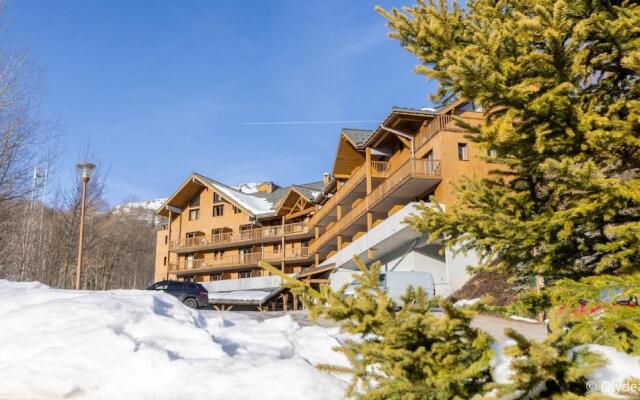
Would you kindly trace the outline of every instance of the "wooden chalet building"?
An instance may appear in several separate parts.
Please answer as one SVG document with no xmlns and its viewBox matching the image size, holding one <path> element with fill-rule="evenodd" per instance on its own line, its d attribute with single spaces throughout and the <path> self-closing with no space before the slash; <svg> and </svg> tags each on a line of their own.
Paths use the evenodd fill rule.
<svg viewBox="0 0 640 400">
<path fill-rule="evenodd" d="M 485 176 L 493 166 L 486 161 L 492 154 L 468 139 L 469 133 L 458 127 L 454 118 L 460 118 L 473 125 L 483 122 L 483 113 L 471 103 L 459 101 L 439 110 L 394 108 L 375 130 L 343 129 L 340 133 L 332 170 L 319 182 L 281 188 L 271 182 L 260 184 L 256 193 L 245 193 L 198 174 L 190 175 L 158 211 L 170 221 L 157 234 L 156 279 L 174 278 L 217 283 L 208 285 L 210 292 L 251 292 L 271 285 L 277 288 L 278 282 L 265 282 L 270 278 L 256 264 L 262 259 L 299 278 L 338 285 L 350 280 L 354 267 L 352 258 L 355 254 L 368 262 L 381 261 L 387 270 L 421 270 L 433 273 L 440 294 L 447 294 L 461 285 L 467 278 L 465 267 L 476 262 L 475 255 L 453 256 L 450 252 L 440 255 L 440 244 L 426 245 L 424 238 L 401 221 L 415 209 L 416 202 L 433 199 L 445 208 L 456 200 L 452 186 L 464 176 Z M 272 297 L 266 296 L 256 303 L 263 305 Z M 231 305 L 234 296 L 227 296 Z"/>
</svg>

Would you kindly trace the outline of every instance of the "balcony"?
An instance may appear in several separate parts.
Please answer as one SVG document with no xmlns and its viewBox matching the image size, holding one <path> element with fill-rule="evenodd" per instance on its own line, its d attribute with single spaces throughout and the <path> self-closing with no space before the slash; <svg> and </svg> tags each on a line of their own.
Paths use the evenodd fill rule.
<svg viewBox="0 0 640 400">
<path fill-rule="evenodd" d="M 265 261 L 273 263 L 285 261 L 286 262 L 299 261 L 303 261 L 309 258 L 309 251 L 307 247 L 300 247 L 302 248 L 287 249 L 283 252 L 259 252 L 240 254 L 235 254 L 219 257 L 215 257 L 200 259 L 195 259 L 191 261 L 184 260 L 184 263 L 169 263 L 168 272 L 178 275 L 186 275 L 193 273 L 215 272 L 240 267 L 256 266 L 259 261 Z"/>
<path fill-rule="evenodd" d="M 334 193 L 332 197 L 323 204 L 322 208 L 318 209 L 309 221 L 309 226 L 317 226 L 321 220 L 328 216 L 331 212 L 335 211 L 336 206 L 342 202 L 347 195 L 351 194 L 356 186 L 363 182 L 366 176 L 365 168 L 359 167 L 352 173 L 350 178 Z"/>
<path fill-rule="evenodd" d="M 280 225 L 256 228 L 234 232 L 226 232 L 218 234 L 206 235 L 184 239 L 179 242 L 171 241 L 170 246 L 170 250 L 176 253 L 183 253 L 192 252 L 198 250 L 206 250 L 217 249 L 260 242 L 276 241 L 281 239 L 283 235 L 287 238 L 305 237 L 309 233 L 308 224 L 304 223 L 292 223 L 290 224 Z"/>
<path fill-rule="evenodd" d="M 417 150 L 425 144 L 438 133 L 444 130 L 456 132 L 465 132 L 465 129 L 457 125 L 455 115 L 448 114 L 444 114 L 438 116 L 431 121 L 429 123 L 426 128 L 418 133 L 415 137 L 415 145 Z M 477 126 L 482 124 L 484 120 L 483 118 L 472 118 L 458 116 L 458 118 L 463 119 L 464 121 L 472 126 Z"/>
<path fill-rule="evenodd" d="M 389 174 L 388 178 L 378 185 L 360 202 L 334 224 L 327 228 L 321 236 L 311 242 L 309 249 L 312 254 L 317 252 L 331 241 L 337 235 L 348 230 L 357 231 L 356 222 L 362 219 L 369 210 L 381 213 L 387 212 L 396 202 L 414 198 L 424 193 L 434 186 L 441 180 L 440 165 L 440 160 L 416 159 L 409 159 L 394 171 Z"/>
</svg>

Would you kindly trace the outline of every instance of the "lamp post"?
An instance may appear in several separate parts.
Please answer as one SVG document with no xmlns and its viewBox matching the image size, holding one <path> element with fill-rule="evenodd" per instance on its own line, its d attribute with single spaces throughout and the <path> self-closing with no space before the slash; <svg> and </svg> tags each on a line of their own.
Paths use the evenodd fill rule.
<svg viewBox="0 0 640 400">
<path fill-rule="evenodd" d="M 87 184 L 91 177 L 96 166 L 92 163 L 88 162 L 81 162 L 77 164 L 77 170 L 82 182 L 82 189 L 81 210 L 79 231 L 78 254 L 76 273 L 75 289 L 80 290 L 81 274 L 82 270 L 83 250 L 84 222 L 86 203 L 86 198 Z"/>
</svg>

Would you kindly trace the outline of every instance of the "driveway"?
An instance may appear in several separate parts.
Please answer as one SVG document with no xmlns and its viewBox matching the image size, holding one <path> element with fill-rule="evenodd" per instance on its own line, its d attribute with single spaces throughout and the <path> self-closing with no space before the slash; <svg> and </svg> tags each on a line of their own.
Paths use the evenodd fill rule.
<svg viewBox="0 0 640 400">
<path fill-rule="evenodd" d="M 545 324 L 530 323 L 522 321 L 509 320 L 493 316 L 485 315 L 477 315 L 472 322 L 472 326 L 483 330 L 489 334 L 500 343 L 508 339 L 504 334 L 505 328 L 511 328 L 518 332 L 529 339 L 536 340 L 541 340 L 547 335 Z M 259 311 L 230 311 L 236 314 L 242 314 L 257 321 L 289 315 L 301 326 L 310 326 L 317 325 L 325 327 L 338 326 L 334 321 L 322 319 L 314 321 L 309 320 L 306 311 L 290 311 L 286 313 L 281 311 L 257 312 Z M 210 315 L 219 315 L 225 312 L 206 310 L 200 312 Z"/>
</svg>

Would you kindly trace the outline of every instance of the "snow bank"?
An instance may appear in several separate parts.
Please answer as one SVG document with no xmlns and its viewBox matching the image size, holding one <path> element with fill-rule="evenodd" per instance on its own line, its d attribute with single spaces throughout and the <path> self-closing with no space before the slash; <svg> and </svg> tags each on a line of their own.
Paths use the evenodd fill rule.
<svg viewBox="0 0 640 400">
<path fill-rule="evenodd" d="M 480 303 L 481 298 L 475 298 L 473 299 L 462 299 L 455 302 L 454 305 L 456 307 L 460 307 L 471 306 L 477 304 L 479 301 Z"/>
<path fill-rule="evenodd" d="M 509 318 L 512 320 L 520 321 L 530 323 L 541 323 L 538 320 L 526 317 L 524 317 L 516 315 L 511 315 Z"/>
<path fill-rule="evenodd" d="M 319 371 L 312 364 L 323 362 L 346 365 L 343 355 L 330 350 L 341 341 L 338 331 L 317 327 L 301 327 L 288 316 L 259 322 L 235 313 L 214 314 L 210 317 L 185 307 L 174 298 L 163 293 L 128 290 L 101 292 L 56 290 L 37 283 L 15 283 L 0 280 L 0 399 L 44 399 L 59 398 L 94 399 L 342 399 L 345 386 L 343 379 Z"/>
<path fill-rule="evenodd" d="M 625 398 L 618 394 L 626 391 L 630 394 L 638 395 L 640 391 L 638 385 L 624 385 L 628 378 L 640 379 L 640 357 L 634 356 L 619 352 L 611 347 L 593 344 L 575 347 L 575 350 L 585 347 L 592 352 L 600 354 L 604 357 L 607 363 L 604 367 L 594 370 L 591 374 L 587 383 L 587 387 L 589 391 L 602 393 L 615 398 Z M 498 342 L 493 343 L 492 346 L 494 357 L 491 362 L 491 373 L 495 382 L 502 384 L 507 384 L 511 382 L 513 372 L 510 367 L 512 358 L 504 354 L 505 347 L 511 346 L 516 344 L 514 340 L 510 339 L 502 343 Z"/>
<path fill-rule="evenodd" d="M 607 365 L 592 372 L 588 386 L 589 389 L 601 392 L 612 397 L 619 397 L 618 393 L 627 392 L 636 396 L 640 395 L 640 387 L 631 385 L 625 385 L 625 381 L 630 378 L 640 379 L 640 357 L 635 357 L 618 351 L 611 347 L 593 344 L 586 346 L 590 352 L 601 354 L 607 361 Z"/>
</svg>

